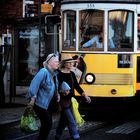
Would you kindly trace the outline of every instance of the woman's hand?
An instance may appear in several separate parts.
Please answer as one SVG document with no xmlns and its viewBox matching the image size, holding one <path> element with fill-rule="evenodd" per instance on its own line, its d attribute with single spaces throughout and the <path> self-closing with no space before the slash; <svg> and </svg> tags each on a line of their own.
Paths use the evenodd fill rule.
<svg viewBox="0 0 140 140">
<path fill-rule="evenodd" d="M 57 94 L 56 100 L 58 101 L 56 102 L 60 102 L 60 94 Z"/>
<path fill-rule="evenodd" d="M 32 107 L 34 105 L 35 101 L 36 98 L 32 97 L 28 105 L 30 107 Z"/>
<path fill-rule="evenodd" d="M 82 93 L 82 97 L 83 95 L 84 97 L 85 98 L 87 103 L 91 103 L 91 98 L 84 93 Z"/>
<path fill-rule="evenodd" d="M 71 91 L 67 90 L 62 94 L 65 96 L 67 96 L 70 92 Z"/>
<path fill-rule="evenodd" d="M 91 98 L 89 96 L 85 95 L 85 98 L 87 103 L 91 103 Z"/>
</svg>

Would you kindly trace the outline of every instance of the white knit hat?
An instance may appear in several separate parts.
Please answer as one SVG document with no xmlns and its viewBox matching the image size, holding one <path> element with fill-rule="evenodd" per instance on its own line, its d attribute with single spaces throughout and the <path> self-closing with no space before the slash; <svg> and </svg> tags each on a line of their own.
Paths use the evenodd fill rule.
<svg viewBox="0 0 140 140">
<path fill-rule="evenodd" d="M 63 81 L 60 87 L 60 91 L 63 92 L 67 91 L 65 90 L 70 90 L 71 89 L 69 85 L 65 82 Z"/>
</svg>

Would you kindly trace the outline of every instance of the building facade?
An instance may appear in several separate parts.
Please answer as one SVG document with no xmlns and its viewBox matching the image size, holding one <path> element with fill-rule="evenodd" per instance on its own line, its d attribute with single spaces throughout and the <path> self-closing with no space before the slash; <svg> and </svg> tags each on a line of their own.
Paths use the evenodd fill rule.
<svg viewBox="0 0 140 140">
<path fill-rule="evenodd" d="M 16 86 L 28 86 L 31 80 L 36 73 L 42 65 L 42 62 L 46 59 L 47 54 L 58 51 L 59 40 L 60 18 L 60 0 L 17 0 L 19 1 L 13 0 L 10 1 L 6 0 L 2 0 L 0 3 L 0 61 L 0 74 L 1 72 L 0 78 L 1 80 L 0 85 L 4 90 L 0 96 L 1 98 L 1 102 L 3 102 L 5 94 L 9 93 L 10 98 L 16 94 Z"/>
</svg>

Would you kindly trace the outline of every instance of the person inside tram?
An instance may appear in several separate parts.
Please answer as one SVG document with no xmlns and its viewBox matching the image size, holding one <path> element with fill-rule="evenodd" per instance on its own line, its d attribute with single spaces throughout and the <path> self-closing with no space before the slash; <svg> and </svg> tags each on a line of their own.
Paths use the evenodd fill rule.
<svg viewBox="0 0 140 140">
<path fill-rule="evenodd" d="M 95 43 L 96 48 L 103 48 L 103 34 L 102 30 L 100 30 L 97 35 L 94 36 L 89 40 L 82 45 L 81 48 L 86 48 L 93 47 L 91 46 Z"/>
<path fill-rule="evenodd" d="M 125 28 L 124 24 L 120 21 L 116 19 L 115 18 L 112 22 L 111 26 L 113 30 L 113 35 L 109 40 L 109 48 L 121 48 L 121 43 L 123 36 L 123 35 L 125 32 Z"/>
<path fill-rule="evenodd" d="M 112 48 L 121 48 L 121 29 L 120 28 L 116 31 L 114 31 L 114 36 L 113 37 L 109 39 L 109 47 Z"/>
</svg>

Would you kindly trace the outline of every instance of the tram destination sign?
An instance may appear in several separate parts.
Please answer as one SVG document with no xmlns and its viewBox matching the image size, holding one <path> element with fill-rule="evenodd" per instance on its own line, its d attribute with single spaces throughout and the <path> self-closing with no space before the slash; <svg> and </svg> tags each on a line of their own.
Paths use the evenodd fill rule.
<svg viewBox="0 0 140 140">
<path fill-rule="evenodd" d="M 118 68 L 128 68 L 132 67 L 132 59 L 130 54 L 118 54 Z"/>
</svg>

